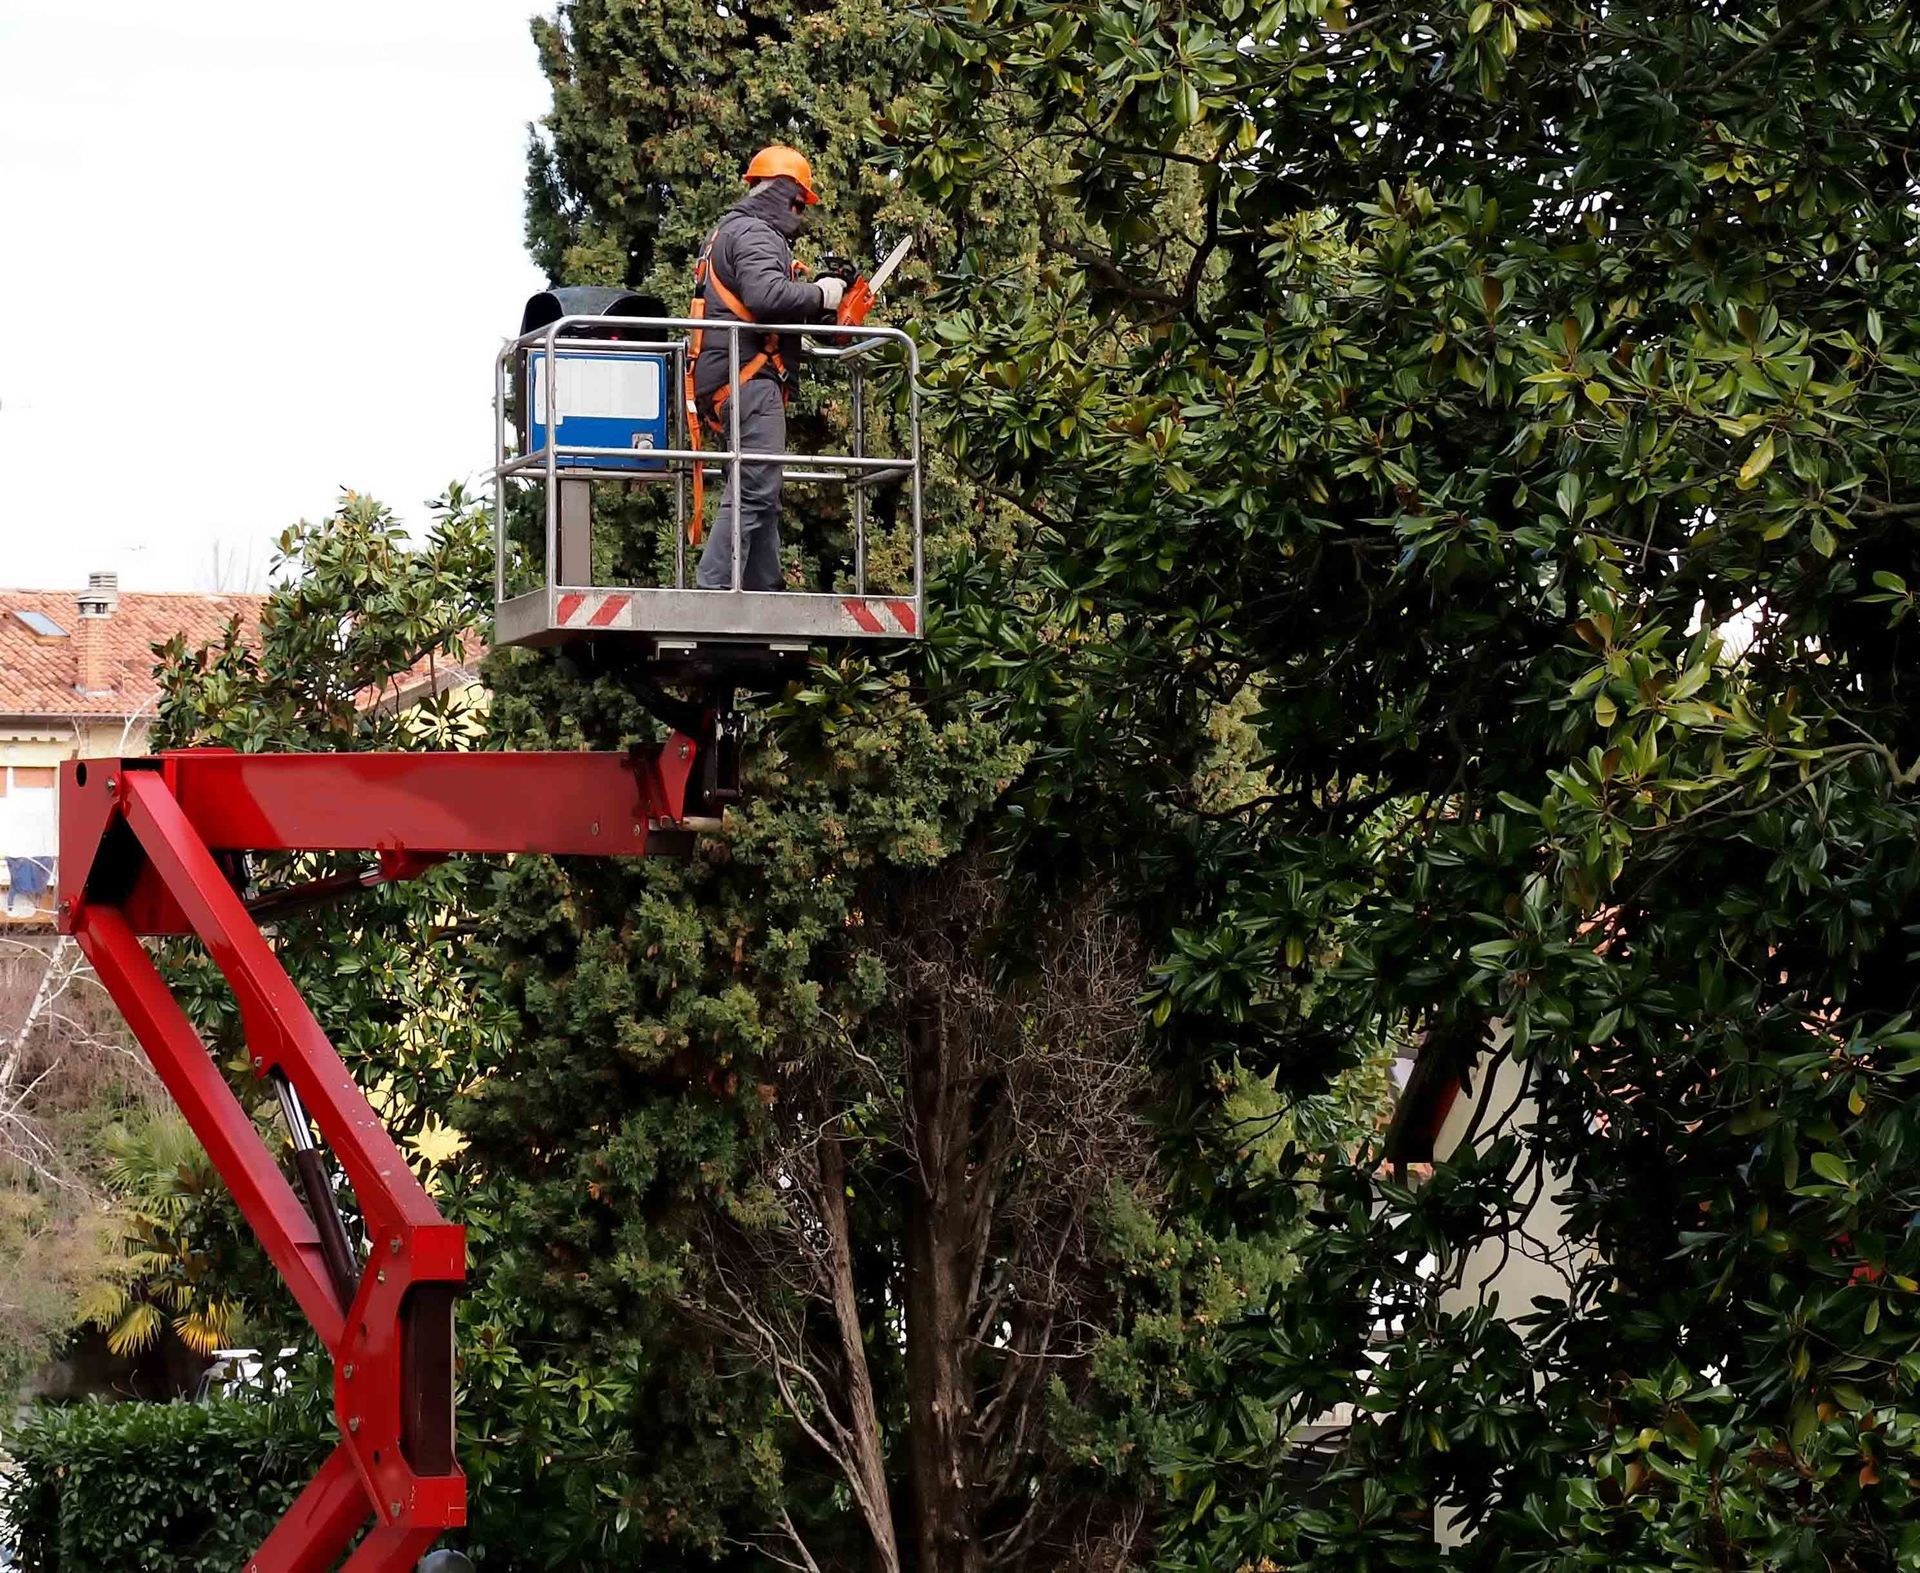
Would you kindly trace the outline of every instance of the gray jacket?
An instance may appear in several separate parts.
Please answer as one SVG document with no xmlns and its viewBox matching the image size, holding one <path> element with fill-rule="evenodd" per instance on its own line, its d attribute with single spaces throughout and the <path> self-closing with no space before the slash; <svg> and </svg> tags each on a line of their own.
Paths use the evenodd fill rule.
<svg viewBox="0 0 1920 1573">
<path fill-rule="evenodd" d="M 758 323 L 808 323 L 828 318 L 819 285 L 793 278 L 792 239 L 801 223 L 790 207 L 800 188 L 784 177 L 759 183 L 723 216 L 710 242 L 708 283 L 705 290 L 706 320 L 721 322 L 737 320 L 711 284 L 715 275 L 734 293 Z M 728 381 L 728 335 L 708 332 L 696 370 L 696 393 L 704 400 Z M 779 342 L 789 388 L 797 381 L 801 358 L 800 337 L 785 334 Z M 764 336 L 751 332 L 740 335 L 740 360 L 743 367 L 761 352 Z M 773 377 L 778 375 L 770 364 L 759 375 Z"/>
</svg>

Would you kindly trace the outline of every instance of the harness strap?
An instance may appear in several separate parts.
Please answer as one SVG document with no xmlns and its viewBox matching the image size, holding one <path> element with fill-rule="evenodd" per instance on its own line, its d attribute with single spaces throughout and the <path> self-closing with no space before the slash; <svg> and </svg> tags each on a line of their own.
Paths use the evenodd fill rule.
<svg viewBox="0 0 1920 1573">
<path fill-rule="evenodd" d="M 700 419 L 698 413 L 695 375 L 697 362 L 703 347 L 704 329 L 696 329 L 690 334 L 684 381 L 685 422 L 690 448 L 697 454 L 701 448 Z M 701 544 L 704 531 L 704 461 L 696 457 L 692 469 L 692 509 L 689 532 L 690 543 L 696 547 Z M 697 261 L 694 273 L 695 288 L 688 314 L 691 319 L 704 320 L 706 313 L 705 283 L 710 269 L 711 240 Z"/>
<path fill-rule="evenodd" d="M 711 245 L 696 271 L 696 283 L 712 289 L 730 313 L 739 321 L 753 324 L 757 319 L 741 298 L 732 290 L 710 265 Z M 740 368 L 739 382 L 743 386 L 770 363 L 784 382 L 787 372 L 776 335 L 769 333 L 764 337 L 762 350 Z M 731 380 L 712 397 L 710 420 L 717 434 L 720 424 L 720 410 L 733 390 Z M 703 347 L 704 329 L 690 346 L 689 365 L 696 363 Z M 704 317 L 704 289 L 698 302 L 702 309 L 697 315 Z"/>
</svg>

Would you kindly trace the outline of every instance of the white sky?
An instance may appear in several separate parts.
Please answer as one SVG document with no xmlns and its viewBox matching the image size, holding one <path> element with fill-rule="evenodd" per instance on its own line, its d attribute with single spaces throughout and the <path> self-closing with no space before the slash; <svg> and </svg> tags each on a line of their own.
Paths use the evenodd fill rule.
<svg viewBox="0 0 1920 1573">
<path fill-rule="evenodd" d="M 0 0 L 0 585 L 73 587 L 91 570 L 117 569 L 124 589 L 203 589 L 265 583 L 273 538 L 294 519 L 324 515 L 343 485 L 381 498 L 413 526 L 427 522 L 426 500 L 491 462 L 490 357 L 542 280 L 522 249 L 522 191 L 527 125 L 547 107 L 527 20 L 546 0 L 333 0 L 322 6 L 262 0 Z"/>
</svg>

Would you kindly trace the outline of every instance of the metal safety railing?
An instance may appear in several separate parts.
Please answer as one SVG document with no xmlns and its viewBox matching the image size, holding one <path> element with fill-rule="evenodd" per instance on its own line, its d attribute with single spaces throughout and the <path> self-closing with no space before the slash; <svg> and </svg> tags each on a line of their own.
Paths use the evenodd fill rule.
<svg viewBox="0 0 1920 1573">
<path fill-rule="evenodd" d="M 924 573 L 918 350 L 899 328 L 829 324 L 764 324 L 676 317 L 566 316 L 503 343 L 495 362 L 494 546 L 496 603 L 524 610 L 526 595 L 509 595 L 509 490 L 516 482 L 543 487 L 542 586 L 549 629 L 564 624 L 557 611 L 571 598 L 605 593 L 616 587 L 575 583 L 577 554 L 563 565 L 563 482 L 613 482 L 671 485 L 674 544 L 670 584 L 617 586 L 619 594 L 639 598 L 639 614 L 628 626 L 659 634 L 687 622 L 709 636 L 734 628 L 742 635 L 917 634 Z M 756 591 L 742 587 L 747 540 L 741 526 L 742 480 L 749 466 L 780 466 L 786 480 L 841 488 L 849 497 L 852 540 L 851 591 L 855 601 L 869 595 L 871 493 L 898 486 L 909 506 L 911 582 L 875 592 L 911 609 L 876 631 L 855 613 L 807 606 L 811 600 L 846 605 L 846 591 Z M 741 432 L 741 368 L 769 334 L 798 337 L 806 360 L 824 375 L 844 374 L 851 408 L 846 452 L 747 450 Z M 566 439 L 569 412 L 562 407 L 561 360 L 571 357 L 647 360 L 665 368 L 666 446 L 610 447 Z M 727 482 L 721 506 L 732 508 L 730 589 L 701 590 L 689 583 L 690 501 L 694 474 Z M 725 353 L 728 369 L 725 447 L 695 444 L 683 395 L 688 338 L 703 333 L 703 355 Z M 889 371 L 904 367 L 907 383 L 897 452 L 872 453 L 871 385 L 883 354 Z M 501 618 L 504 643 L 534 626 L 526 616 Z M 733 611 L 685 600 L 689 596 L 732 597 Z M 537 392 L 545 419 L 524 406 Z"/>
</svg>

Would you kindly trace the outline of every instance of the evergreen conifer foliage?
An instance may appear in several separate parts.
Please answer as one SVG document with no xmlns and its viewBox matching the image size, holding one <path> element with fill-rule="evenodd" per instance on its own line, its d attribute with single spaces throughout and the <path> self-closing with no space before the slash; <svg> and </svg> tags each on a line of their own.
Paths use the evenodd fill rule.
<svg viewBox="0 0 1920 1573">
<path fill-rule="evenodd" d="M 1024 688 L 1000 613 L 1040 604 L 1014 513 L 948 481 L 934 500 L 927 645 L 892 661 L 832 654 L 750 719 L 748 796 L 685 865 L 516 861 L 500 886 L 498 966 L 523 1032 L 462 1109 L 493 1318 L 481 1346 L 573 1376 L 584 1426 L 547 1406 L 540 1450 L 489 1445 L 492 1489 L 549 1505 L 554 1545 L 586 1560 L 648 1547 L 661 1565 L 778 1558 L 803 1565 L 951 1570 L 1122 1565 L 1149 1546 L 1165 1405 L 1224 1321 L 1289 1270 L 1299 1222 L 1290 1195 L 1247 1200 L 1223 1175 L 1242 1162 L 1298 1168 L 1292 1136 L 1348 1132 L 1352 1114 L 1335 1100 L 1270 1143 L 1236 1130 L 1223 1105 L 1271 1098 L 1266 1076 L 1199 1031 L 1161 1043 L 1137 1006 L 1181 916 L 1219 891 L 1179 884 L 1197 866 L 1185 824 L 1161 800 L 1244 775 L 1208 698 L 1156 711 L 1175 756 L 1142 790 L 1087 720 L 1082 686 Z M 901 181 L 883 140 L 926 90 L 917 29 L 903 8 L 839 3 L 715 7 L 570 5 L 539 33 L 556 100 L 531 166 L 530 229 L 536 256 L 562 279 L 619 282 L 677 304 L 699 244 L 761 142 L 788 140 L 811 156 L 825 197 L 814 241 L 861 258 L 872 235 L 918 234 L 922 266 L 1025 270 L 1046 182 L 937 202 Z M 493 737 L 509 747 L 612 747 L 657 734 L 624 653 L 607 648 L 493 659 Z M 919 329 L 909 288 L 884 315 Z M 1186 1189 L 1188 1163 L 1221 1194 Z"/>
<path fill-rule="evenodd" d="M 690 293 L 692 264 L 718 216 L 743 193 L 742 174 L 754 151 L 771 142 L 791 143 L 810 159 L 823 203 L 811 217 L 809 248 L 869 263 L 875 233 L 904 234 L 924 220 L 926 207 L 871 160 L 875 119 L 901 92 L 917 49 L 904 9 L 881 0 L 814 0 L 710 4 L 703 0 L 571 0 L 533 28 L 554 101 L 533 140 L 529 182 L 528 239 L 534 259 L 556 283 L 613 283 L 637 290 L 679 313 Z"/>
</svg>

